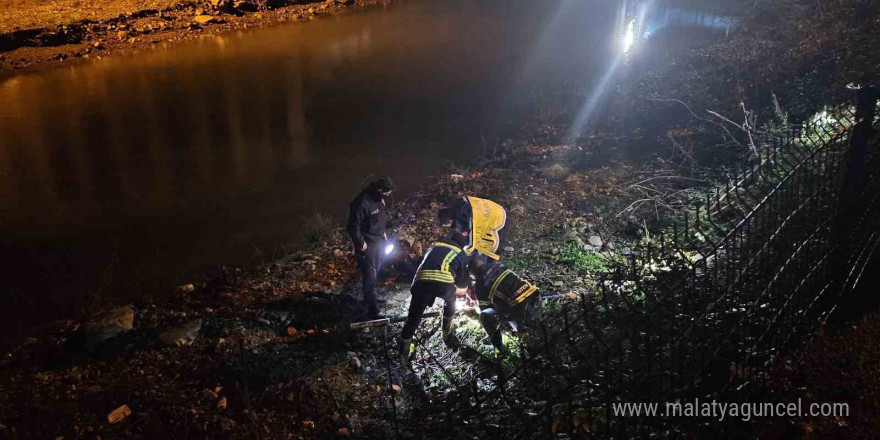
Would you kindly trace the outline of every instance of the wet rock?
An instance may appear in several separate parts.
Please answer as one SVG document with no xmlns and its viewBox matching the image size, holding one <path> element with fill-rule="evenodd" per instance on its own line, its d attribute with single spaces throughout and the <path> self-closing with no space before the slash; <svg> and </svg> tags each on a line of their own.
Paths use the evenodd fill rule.
<svg viewBox="0 0 880 440">
<path fill-rule="evenodd" d="M 159 340 L 162 344 L 173 346 L 190 345 L 195 339 L 200 331 L 202 322 L 200 318 L 196 320 L 190 321 L 178 327 L 164 332 L 159 335 Z"/>
<path fill-rule="evenodd" d="M 597 248 L 601 248 L 603 244 L 603 240 L 597 235 L 591 235 L 588 239 L 588 243 L 592 246 L 596 247 Z"/>
<path fill-rule="evenodd" d="M 110 339 L 133 329 L 134 310 L 131 305 L 127 305 L 102 312 L 85 324 L 84 330 L 86 345 L 91 348 L 103 341 Z"/>
<path fill-rule="evenodd" d="M 247 12 L 255 12 L 258 10 L 258 6 L 256 3 L 249 1 L 236 1 L 233 5 L 234 8 L 240 11 Z"/>
<path fill-rule="evenodd" d="M 218 24 L 223 22 L 223 20 L 213 16 L 209 15 L 199 15 L 194 17 L 193 21 L 199 25 L 212 24 Z"/>
<path fill-rule="evenodd" d="M 209 2 L 214 9 L 222 11 L 226 11 L 230 10 L 233 6 L 232 0 L 209 0 Z"/>
<path fill-rule="evenodd" d="M 348 353 L 349 359 L 349 364 L 352 368 L 356 370 L 360 370 L 362 366 L 362 364 L 360 360 L 354 352 L 350 352 Z"/>
</svg>

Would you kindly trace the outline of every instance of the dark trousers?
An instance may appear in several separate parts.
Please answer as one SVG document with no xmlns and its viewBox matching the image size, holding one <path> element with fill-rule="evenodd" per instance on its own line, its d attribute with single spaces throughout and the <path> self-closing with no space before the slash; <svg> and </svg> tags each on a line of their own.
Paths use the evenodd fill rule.
<svg viewBox="0 0 880 440">
<path fill-rule="evenodd" d="M 368 247 L 366 251 L 357 253 L 357 260 L 360 271 L 362 275 L 362 292 L 364 303 L 367 309 L 368 314 L 372 317 L 378 314 L 378 307 L 376 297 L 376 291 L 378 271 L 380 262 L 380 243 L 368 243 Z"/>
<path fill-rule="evenodd" d="M 436 298 L 441 298 L 445 302 L 443 311 L 444 321 L 450 321 L 455 312 L 455 301 L 456 289 L 454 284 L 425 281 L 417 281 L 411 288 L 412 295 L 409 307 L 408 315 L 402 331 L 401 338 L 406 340 L 412 338 L 421 321 L 423 313 L 428 307 L 432 306 Z"/>
<path fill-rule="evenodd" d="M 501 349 L 502 343 L 502 338 L 500 327 L 503 322 L 515 322 L 520 323 L 528 320 L 536 314 L 540 306 L 541 298 L 540 293 L 535 293 L 521 303 L 513 307 L 498 306 L 481 310 L 480 321 L 491 341 L 494 347 Z"/>
</svg>

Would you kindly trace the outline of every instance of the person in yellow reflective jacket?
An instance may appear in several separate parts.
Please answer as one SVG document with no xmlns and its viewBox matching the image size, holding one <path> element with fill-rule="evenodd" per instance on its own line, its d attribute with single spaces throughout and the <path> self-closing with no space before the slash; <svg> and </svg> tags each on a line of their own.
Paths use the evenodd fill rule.
<svg viewBox="0 0 880 440">
<path fill-rule="evenodd" d="M 426 308 L 432 306 L 436 298 L 441 298 L 444 302 L 442 329 L 443 340 L 449 346 L 458 346 L 457 342 L 452 334 L 452 319 L 455 312 L 455 304 L 456 286 L 466 288 L 470 281 L 468 270 L 468 257 L 462 248 L 469 240 L 459 231 L 453 230 L 447 239 L 437 241 L 427 250 L 416 272 L 411 289 L 411 299 L 407 319 L 404 325 L 398 348 L 403 363 L 409 362 L 413 349 L 412 339 Z"/>
<path fill-rule="evenodd" d="M 493 201 L 472 196 L 465 196 L 456 200 L 438 212 L 438 222 L 442 225 L 451 223 L 453 228 L 460 230 L 468 237 L 468 242 L 464 249 L 467 254 L 471 255 L 475 252 L 481 253 L 496 261 L 500 259 L 500 254 L 503 248 L 507 233 L 511 228 L 512 221 L 504 207 Z"/>
<path fill-rule="evenodd" d="M 472 256 L 469 266 L 476 279 L 474 287 L 474 292 L 481 310 L 480 321 L 494 347 L 501 353 L 507 353 L 507 349 L 503 344 L 500 328 L 503 322 L 508 322 L 514 326 L 531 318 L 536 312 L 540 306 L 541 296 L 536 287 L 500 263 L 480 255 Z"/>
</svg>

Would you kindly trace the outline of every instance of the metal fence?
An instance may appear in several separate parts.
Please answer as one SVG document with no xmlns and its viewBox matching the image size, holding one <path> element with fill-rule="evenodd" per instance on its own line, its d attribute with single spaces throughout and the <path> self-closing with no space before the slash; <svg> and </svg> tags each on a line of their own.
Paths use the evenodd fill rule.
<svg viewBox="0 0 880 440">
<path fill-rule="evenodd" d="M 455 438 L 633 438 L 651 434 L 670 437 L 719 428 L 706 418 L 663 415 L 663 406 L 656 415 L 618 415 L 623 403 L 706 400 L 745 401 L 760 394 L 778 360 L 804 344 L 840 304 L 861 304 L 853 293 L 880 241 L 880 155 L 876 154 L 876 91 L 867 88 L 859 92 L 857 103 L 832 109 L 793 129 L 787 136 L 765 140 L 756 158 L 725 185 L 699 199 L 664 233 L 644 240 L 622 262 L 596 279 L 596 293 L 555 302 L 545 309 L 542 316 L 519 334 L 519 352 L 512 363 L 487 364 L 485 378 L 460 384 L 451 376 L 456 389 L 442 401 L 403 414 L 391 409 L 398 436 L 421 436 L 424 430 Z"/>
</svg>

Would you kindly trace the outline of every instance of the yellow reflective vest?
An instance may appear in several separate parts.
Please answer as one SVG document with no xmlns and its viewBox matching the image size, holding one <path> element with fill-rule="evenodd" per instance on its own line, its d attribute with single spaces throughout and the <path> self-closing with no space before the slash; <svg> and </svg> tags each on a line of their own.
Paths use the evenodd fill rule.
<svg viewBox="0 0 880 440">
<path fill-rule="evenodd" d="M 497 253 L 500 242 L 499 231 L 505 226 L 507 219 L 507 215 L 505 209 L 500 205 L 490 200 L 469 196 L 467 198 L 472 210 L 472 219 L 470 241 L 470 245 L 465 248 L 465 252 L 470 256 L 474 251 L 478 251 L 495 260 L 499 260 Z"/>
</svg>

